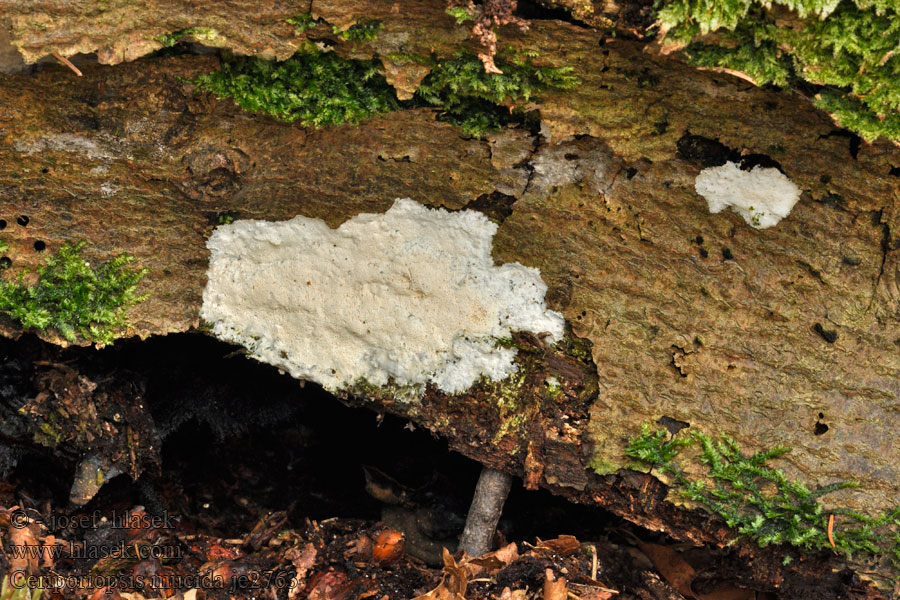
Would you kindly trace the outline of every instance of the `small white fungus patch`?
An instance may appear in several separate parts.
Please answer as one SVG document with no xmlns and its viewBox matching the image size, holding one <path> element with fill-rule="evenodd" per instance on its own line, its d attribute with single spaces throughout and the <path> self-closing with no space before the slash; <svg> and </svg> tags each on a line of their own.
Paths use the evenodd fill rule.
<svg viewBox="0 0 900 600">
<path fill-rule="evenodd" d="M 514 331 L 545 332 L 552 343 L 562 339 L 564 317 L 545 306 L 546 287 L 537 269 L 511 263 L 495 266 L 491 257 L 492 239 L 498 227 L 479 212 L 434 210 L 407 199 L 399 199 L 385 214 L 361 214 L 332 230 L 323 221 L 299 216 L 284 222 L 245 220 L 218 227 L 207 242 L 211 257 L 200 317 L 213 325 L 213 333 L 219 338 L 245 346 L 256 359 L 278 366 L 295 377 L 315 381 L 330 390 L 343 389 L 361 380 L 380 386 L 389 382 L 421 389 L 429 381 L 447 393 L 461 393 L 483 376 L 498 381 L 515 372 L 515 349 L 497 347 L 496 342 Z"/>
<path fill-rule="evenodd" d="M 789 214 L 799 198 L 801 190 L 782 173 L 778 169 L 755 166 L 750 172 L 742 170 L 732 161 L 720 166 L 707 168 L 700 172 L 695 181 L 695 190 L 707 200 L 710 212 L 717 213 L 728 207 L 741 215 L 748 224 L 757 229 L 772 227 Z"/>
</svg>

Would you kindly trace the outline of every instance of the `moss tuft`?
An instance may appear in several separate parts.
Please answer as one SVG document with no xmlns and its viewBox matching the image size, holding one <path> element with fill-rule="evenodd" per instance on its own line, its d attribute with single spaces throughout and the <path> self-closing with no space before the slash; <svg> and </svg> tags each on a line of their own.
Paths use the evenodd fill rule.
<svg viewBox="0 0 900 600">
<path fill-rule="evenodd" d="M 515 59 L 511 61 L 497 60 L 497 66 L 502 70 L 503 74 L 491 74 L 486 72 L 480 58 L 471 54 L 459 54 L 451 59 L 435 61 L 430 74 L 424 79 L 415 96 L 428 105 L 440 107 L 441 111 L 440 118 L 459 126 L 468 134 L 478 136 L 495 129 L 513 120 L 513 112 L 536 97 L 538 93 L 549 89 L 565 90 L 572 89 L 580 84 L 571 67 L 554 67 L 536 66 L 526 59 Z"/>
<path fill-rule="evenodd" d="M 26 271 L 20 274 L 17 281 L 0 281 L 0 312 L 16 320 L 24 327 L 44 332 L 52 328 L 68 341 L 73 342 L 78 338 L 103 344 L 111 343 L 115 338 L 116 331 L 127 326 L 125 310 L 144 299 L 134 291 L 147 270 L 126 268 L 134 257 L 123 254 L 95 268 L 82 258 L 80 253 L 86 242 L 82 241 L 74 244 L 66 243 L 32 274 Z M 25 283 L 33 276 L 37 278 L 33 284 Z"/>
<path fill-rule="evenodd" d="M 668 39 L 688 43 L 686 53 L 695 64 L 729 68 L 745 72 L 758 83 L 795 87 L 822 86 L 826 99 L 816 103 L 829 112 L 843 125 L 870 139 L 883 136 L 897 141 L 900 104 L 900 57 L 896 54 L 900 43 L 900 16 L 897 6 L 870 0 L 776 0 L 772 3 L 753 0 L 657 0 L 658 16 Z"/>
<path fill-rule="evenodd" d="M 166 47 L 172 47 L 187 37 L 191 37 L 201 41 L 212 41 L 219 37 L 219 32 L 215 29 L 203 27 L 192 27 L 157 36 L 156 39 Z"/>
<path fill-rule="evenodd" d="M 412 100 L 401 103 L 381 73 L 378 60 L 360 61 L 344 59 L 334 53 L 308 49 L 283 62 L 270 62 L 257 58 L 241 58 L 225 63 L 221 70 L 200 76 L 196 80 L 199 89 L 211 91 L 221 98 L 230 97 L 243 108 L 289 122 L 297 120 L 305 126 L 325 126 L 359 122 L 369 117 L 398 109 L 430 106 L 440 108 L 439 118 L 460 126 L 467 135 L 479 136 L 513 121 L 522 112 L 520 106 L 535 98 L 538 93 L 550 89 L 570 89 L 581 83 L 569 67 L 534 66 L 528 58 L 518 58 L 509 62 L 498 61 L 504 70 L 504 74 L 487 74 L 477 56 L 463 53 L 450 60 L 417 58 L 432 69 L 423 81 Z"/>
<path fill-rule="evenodd" d="M 379 33 L 383 28 L 383 23 L 378 20 L 359 18 L 353 26 L 345 30 L 335 25 L 331 25 L 332 33 L 339 36 L 346 41 L 372 41 L 376 40 Z M 299 14 L 285 20 L 289 24 L 294 25 L 295 31 L 298 35 L 304 34 L 318 25 L 330 25 L 326 20 L 319 18 L 313 18 L 312 14 L 308 12 Z"/>
<path fill-rule="evenodd" d="M 294 25 L 296 34 L 302 34 L 314 28 L 318 24 L 317 20 L 313 18 L 311 13 L 307 12 L 308 13 L 302 13 L 285 20 L 289 24 Z"/>
<path fill-rule="evenodd" d="M 780 446 L 750 455 L 744 454 L 735 441 L 726 434 L 715 440 L 700 431 L 671 436 L 666 429 L 652 430 L 651 425 L 645 423 L 640 434 L 627 444 L 626 455 L 665 474 L 684 497 L 724 519 L 728 526 L 754 539 L 762 546 L 780 543 L 787 543 L 808 550 L 833 548 L 827 534 L 829 517 L 835 516 L 833 531 L 834 549 L 847 555 L 857 552 L 885 555 L 900 563 L 900 508 L 872 517 L 845 510 L 827 511 L 818 498 L 837 490 L 856 486 L 855 482 L 839 482 L 811 491 L 801 482 L 788 479 L 781 470 L 771 466 L 770 462 L 790 452 L 789 448 Z M 694 450 L 688 459 L 698 461 L 705 469 L 705 476 L 698 478 L 691 477 L 678 461 L 686 449 Z"/>
<path fill-rule="evenodd" d="M 335 53 L 311 50 L 298 53 L 284 62 L 271 62 L 258 58 L 240 58 L 224 64 L 221 70 L 199 76 L 196 81 L 200 89 L 211 91 L 221 98 L 230 97 L 240 106 L 253 112 L 264 113 L 286 122 L 298 121 L 305 126 L 326 126 L 347 123 L 355 124 L 363 119 L 400 108 L 393 91 L 379 71 L 377 61 L 353 61 L 340 58 Z"/>
<path fill-rule="evenodd" d="M 347 41 L 375 41 L 383 26 L 381 22 L 377 20 L 359 19 L 356 23 L 346 30 L 342 30 L 336 26 L 332 27 L 333 32 Z"/>
</svg>

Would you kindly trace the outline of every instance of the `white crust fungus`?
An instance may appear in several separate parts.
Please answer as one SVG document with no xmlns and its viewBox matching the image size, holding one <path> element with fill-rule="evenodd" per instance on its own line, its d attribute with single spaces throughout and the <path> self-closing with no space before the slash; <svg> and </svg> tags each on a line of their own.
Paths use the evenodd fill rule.
<svg viewBox="0 0 900 600">
<path fill-rule="evenodd" d="M 559 341 L 563 336 L 564 317 L 545 306 L 546 287 L 537 269 L 510 262 L 496 267 L 491 257 L 492 239 L 498 227 L 479 212 L 468 210 L 457 212 L 428 208 L 409 199 L 398 199 L 385 214 L 360 214 L 332 230 L 323 221 L 299 216 L 284 222 L 245 220 L 217 227 L 207 243 L 211 256 L 200 316 L 218 338 L 245 346 L 255 358 L 283 369 L 295 377 L 315 381 L 334 392 L 364 380 L 379 387 L 392 382 L 422 391 L 428 381 L 447 393 L 461 393 L 483 376 L 498 381 L 515 372 L 515 349 L 498 347 L 497 340 L 520 330 L 546 335 L 549 342 Z"/>
<path fill-rule="evenodd" d="M 717 213 L 728 207 L 740 214 L 749 225 L 758 229 L 772 227 L 789 214 L 799 198 L 801 190 L 782 173 L 778 169 L 755 166 L 751 171 L 741 170 L 734 162 L 730 161 L 721 166 L 707 168 L 700 172 L 695 181 L 695 190 L 707 200 L 710 212 Z"/>
</svg>

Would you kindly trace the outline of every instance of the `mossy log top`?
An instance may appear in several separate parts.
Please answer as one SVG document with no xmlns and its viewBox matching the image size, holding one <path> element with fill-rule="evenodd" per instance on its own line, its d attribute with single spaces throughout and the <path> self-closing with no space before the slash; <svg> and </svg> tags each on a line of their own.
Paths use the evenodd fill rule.
<svg viewBox="0 0 900 600">
<path fill-rule="evenodd" d="M 452 209 L 489 205 L 494 191 L 517 199 L 495 238 L 495 259 L 539 267 L 549 290 L 549 304 L 564 314 L 575 336 L 591 342 L 595 381 L 588 386 L 582 371 L 537 427 L 522 427 L 502 445 L 492 445 L 510 413 L 487 404 L 496 394 L 470 398 L 477 411 L 446 397 L 417 406 L 380 398 L 376 401 L 445 435 L 455 447 L 495 467 L 524 474 L 529 485 L 544 485 L 583 501 L 601 502 L 636 520 L 689 539 L 714 541 L 722 532 L 700 528 L 691 519 L 659 521 L 655 497 L 623 499 L 597 474 L 628 465 L 623 451 L 642 423 L 670 417 L 712 434 L 727 433 L 749 451 L 785 444 L 794 448 L 781 465 L 812 488 L 844 479 L 861 485 L 823 498 L 832 508 L 853 508 L 872 514 L 895 507 L 900 496 L 900 382 L 900 266 L 897 255 L 899 150 L 887 143 L 860 144 L 794 95 L 760 89 L 724 74 L 701 72 L 574 26 L 547 21 L 534 23 L 529 32 L 503 29 L 500 43 L 533 50 L 548 64 L 571 64 L 584 83 L 570 93 L 547 96 L 538 104 L 541 136 L 522 128 L 469 140 L 426 109 L 395 112 L 355 125 L 313 130 L 247 114 L 228 101 L 216 101 L 182 81 L 217 67 L 217 58 L 189 56 L 146 59 L 118 67 L 91 66 L 80 79 L 61 66 L 0 79 L 0 217 L 9 224 L 0 237 L 10 244 L 11 272 L 40 263 L 35 240 L 53 251 L 69 240 L 86 239 L 85 256 L 96 259 L 127 252 L 149 271 L 138 291 L 150 297 L 130 311 L 134 335 L 164 334 L 196 327 L 207 259 L 205 240 L 221 217 L 284 219 L 300 214 L 338 224 L 360 212 L 384 212 L 398 196 Z M 732 212 L 711 215 L 692 183 L 706 159 L 721 149 L 769 156 L 804 192 L 790 216 L 773 229 L 753 230 Z M 383 38 L 406 33 L 408 42 L 449 55 L 466 34 L 444 14 L 441 2 L 422 3 L 422 9 L 386 14 Z M 250 29 L 287 16 L 264 6 L 251 19 L 232 15 L 232 26 Z M 549 374 L 573 369 L 571 361 L 546 359 L 539 368 Z M 202 23 L 165 21 L 160 31 Z M 490 431 L 477 416 L 495 410 Z M 352 15 L 373 14 L 364 4 L 353 4 Z M 4 322 L 3 332 L 14 336 L 16 324 Z M 30 217 L 25 227 L 14 224 L 20 214 Z M 584 390 L 598 390 L 584 405 Z"/>
</svg>

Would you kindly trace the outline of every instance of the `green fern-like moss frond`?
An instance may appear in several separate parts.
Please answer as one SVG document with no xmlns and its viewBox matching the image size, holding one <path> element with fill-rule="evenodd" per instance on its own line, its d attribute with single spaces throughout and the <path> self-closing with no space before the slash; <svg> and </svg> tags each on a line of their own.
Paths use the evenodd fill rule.
<svg viewBox="0 0 900 600">
<path fill-rule="evenodd" d="M 82 241 L 74 244 L 66 243 L 57 252 L 46 259 L 45 264 L 35 269 L 34 273 L 22 272 L 16 281 L 0 281 L 0 312 L 18 321 L 23 328 L 45 332 L 51 328 L 68 341 L 74 342 L 78 337 L 102 344 L 112 343 L 117 331 L 127 326 L 125 310 L 144 299 L 136 293 L 137 285 L 146 273 L 146 269 L 133 269 L 128 266 L 133 260 L 133 256 L 122 254 L 95 268 L 80 255 L 86 242 Z M 32 283 L 25 283 L 32 278 L 37 279 Z"/>
<path fill-rule="evenodd" d="M 723 435 L 716 439 L 697 431 L 672 437 L 666 429 L 655 430 L 648 424 L 643 424 L 640 435 L 630 440 L 626 448 L 627 456 L 669 476 L 673 484 L 686 499 L 705 508 L 723 519 L 727 525 L 743 535 L 750 536 L 762 546 L 785 543 L 809 550 L 832 548 L 827 532 L 829 514 L 837 516 L 839 520 L 833 531 L 834 549 L 848 555 L 858 552 L 886 555 L 900 562 L 900 507 L 872 518 L 852 511 L 833 510 L 829 513 L 819 501 L 822 496 L 843 489 L 856 486 L 855 482 L 837 482 L 812 491 L 800 481 L 790 479 L 772 463 L 790 452 L 790 448 L 778 446 L 752 454 L 745 454 L 733 438 Z M 686 460 L 694 460 L 702 467 L 700 476 L 690 475 L 684 465 Z M 683 450 L 692 449 L 686 458 Z"/>
</svg>

